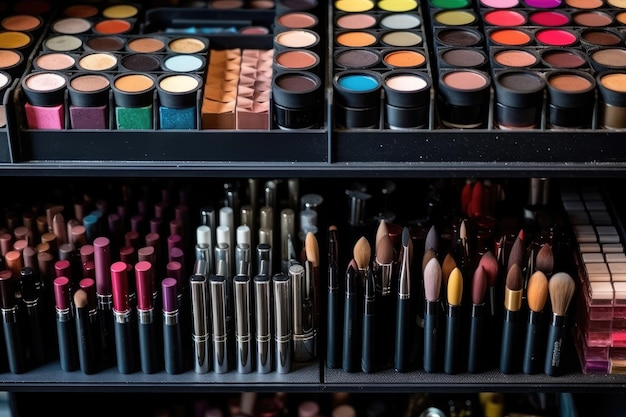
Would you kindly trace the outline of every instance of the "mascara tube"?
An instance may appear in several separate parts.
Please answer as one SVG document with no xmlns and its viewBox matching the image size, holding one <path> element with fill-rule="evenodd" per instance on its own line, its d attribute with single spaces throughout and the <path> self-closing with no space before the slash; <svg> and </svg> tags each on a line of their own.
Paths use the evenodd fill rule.
<svg viewBox="0 0 626 417">
<path fill-rule="evenodd" d="M 2 314 L 2 318 L 8 363 L 10 371 L 15 374 L 26 372 L 26 361 L 18 316 L 18 305 L 15 298 L 15 288 L 16 282 L 10 270 L 0 271 L 0 309 Z"/>
<path fill-rule="evenodd" d="M 293 348 L 293 361 L 298 362 L 307 362 L 315 359 L 315 352 L 316 330 L 313 323 L 314 315 L 314 311 L 312 297 L 312 281 L 307 280 L 307 275 L 303 266 L 299 264 L 292 264 L 287 271 L 291 282 L 292 296 Z"/>
<path fill-rule="evenodd" d="M 157 337 L 156 324 L 154 319 L 153 288 L 154 287 L 153 268 L 151 263 L 147 261 L 140 261 L 135 264 L 135 274 L 137 297 L 137 315 L 138 337 L 141 371 L 147 374 L 152 374 L 159 370 L 159 363 L 158 346 L 161 344 Z"/>
<path fill-rule="evenodd" d="M 129 294 L 128 271 L 128 263 L 121 261 L 117 261 L 110 266 L 113 298 L 113 310 L 114 324 L 115 346 L 118 371 L 123 374 L 128 374 L 134 372 L 136 367 L 135 362 L 135 351 L 132 322 Z"/>
<path fill-rule="evenodd" d="M 292 344 L 291 301 L 291 281 L 288 275 L 282 273 L 278 273 L 272 278 L 274 298 L 274 323 L 275 335 L 276 371 L 279 373 L 288 373 L 291 371 L 292 359 Z"/>
<path fill-rule="evenodd" d="M 213 359 L 214 369 L 216 373 L 220 374 L 229 372 L 229 367 L 227 347 L 227 340 L 226 303 L 226 278 L 221 275 L 211 275 L 209 283 L 212 325 Z"/>
<path fill-rule="evenodd" d="M 253 347 L 251 337 L 251 316 L 250 293 L 250 277 L 247 275 L 237 275 L 234 279 L 235 313 L 236 358 L 237 370 L 240 373 L 250 373 L 252 370 Z"/>
<path fill-rule="evenodd" d="M 163 304 L 162 306 L 163 314 L 163 340 L 165 369 L 168 374 L 177 374 L 183 372 L 183 351 L 181 335 L 181 327 L 179 317 L 177 285 L 177 280 L 173 278 L 169 277 L 162 280 L 161 284 Z"/>
<path fill-rule="evenodd" d="M 60 365 L 62 370 L 70 372 L 79 368 L 78 359 L 76 333 L 76 327 L 71 309 L 70 286 L 70 280 L 66 277 L 58 277 L 53 280 L 54 289 L 56 318 L 56 325 Z"/>
<path fill-rule="evenodd" d="M 265 274 L 257 274 L 254 279 L 254 298 L 256 331 L 256 360 L 257 372 L 263 374 L 271 372 L 272 368 L 271 328 L 272 319 L 271 312 L 272 314 L 271 292 L 269 275 Z"/>
<path fill-rule="evenodd" d="M 193 353 L 193 368 L 195 373 L 207 373 L 211 365 L 211 360 L 209 322 L 209 300 L 207 276 L 203 274 L 195 274 L 190 277 L 191 306 Z"/>
</svg>

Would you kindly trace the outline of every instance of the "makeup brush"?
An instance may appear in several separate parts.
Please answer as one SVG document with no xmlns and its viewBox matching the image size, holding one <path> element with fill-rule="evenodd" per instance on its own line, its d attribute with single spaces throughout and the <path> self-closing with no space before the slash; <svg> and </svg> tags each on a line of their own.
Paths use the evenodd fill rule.
<svg viewBox="0 0 626 417">
<path fill-rule="evenodd" d="M 431 258 L 424 269 L 425 310 L 424 315 L 424 352 L 423 367 L 426 372 L 437 372 L 438 368 L 438 325 L 440 306 L 439 301 L 442 276 L 441 267 L 437 258 Z"/>
<path fill-rule="evenodd" d="M 395 298 L 392 293 L 392 285 L 394 277 L 394 257 L 395 253 L 392 241 L 389 235 L 384 235 L 377 237 L 375 259 L 373 266 L 376 289 L 375 307 L 376 311 L 376 322 L 374 327 L 377 329 L 377 337 L 375 341 L 377 348 L 377 355 L 381 366 L 389 364 L 393 359 L 393 344 L 388 342 L 394 337 L 394 326 L 389 325 L 395 321 L 393 315 L 395 312 Z"/>
<path fill-rule="evenodd" d="M 394 369 L 399 372 L 404 372 L 408 370 L 409 355 L 411 320 L 410 308 L 411 298 L 411 275 L 410 273 L 411 257 L 409 229 L 405 227 L 402 234 L 402 240 L 399 277 L 398 290 L 398 298 L 396 306 L 395 329 L 395 342 Z M 383 341 L 384 344 L 388 344 L 388 341 Z"/>
<path fill-rule="evenodd" d="M 536 255 L 535 262 L 535 270 L 543 272 L 547 277 L 551 276 L 554 266 L 554 258 L 552 249 L 552 245 L 548 243 L 544 243 L 539 250 Z"/>
<path fill-rule="evenodd" d="M 453 270 L 458 267 L 454 256 L 449 251 L 444 258 L 441 264 L 442 276 L 441 291 L 447 291 L 449 277 Z M 447 303 L 447 298 L 446 301 Z"/>
<path fill-rule="evenodd" d="M 377 228 L 376 233 L 376 238 L 375 236 L 376 242 L 375 247 L 378 247 L 378 243 L 381 238 L 385 236 L 389 236 L 389 232 L 387 224 L 385 220 L 381 219 Z"/>
<path fill-rule="evenodd" d="M 357 297 L 358 275 L 358 265 L 353 258 L 349 264 L 345 276 L 345 288 L 344 309 L 342 343 L 342 367 L 345 372 L 356 372 L 360 367 L 358 361 L 360 359 L 361 337 L 360 335 L 361 329 L 357 306 L 361 303 L 361 299 Z"/>
<path fill-rule="evenodd" d="M 462 343 L 462 316 L 461 301 L 463 293 L 463 276 L 459 268 L 455 267 L 449 274 L 447 290 L 447 305 L 448 303 L 446 322 L 446 331 L 444 363 L 444 371 L 448 374 L 456 374 L 461 370 L 460 361 L 460 351 Z"/>
<path fill-rule="evenodd" d="M 571 301 L 576 289 L 576 285 L 574 280 L 567 272 L 557 272 L 549 279 L 549 293 L 552 309 L 552 318 L 549 326 L 544 370 L 547 375 L 556 376 L 562 372 L 562 358 L 563 346 L 566 323 L 566 315 Z"/>
<path fill-rule="evenodd" d="M 544 272 L 537 270 L 531 276 L 528 282 L 527 293 L 527 300 L 529 309 L 523 358 L 523 372 L 526 374 L 535 374 L 539 372 L 542 359 L 540 355 L 544 353 L 541 349 L 543 345 L 541 338 L 542 334 L 542 312 L 546 303 L 548 295 L 548 280 Z"/>
<path fill-rule="evenodd" d="M 518 354 L 519 312 L 522 302 L 523 277 L 521 269 L 517 263 L 513 263 L 507 274 L 506 281 L 506 286 L 504 296 L 504 311 L 502 335 L 500 365 L 500 369 L 502 373 L 508 374 L 516 372 L 519 358 Z"/>
<path fill-rule="evenodd" d="M 472 373 L 481 372 L 484 365 L 482 359 L 483 341 L 485 326 L 485 295 L 487 287 L 487 274 L 483 265 L 479 265 L 474 272 L 472 280 L 472 307 L 470 319 L 468 366 L 468 372 Z"/>
<path fill-rule="evenodd" d="M 339 249 L 337 226 L 331 225 L 328 230 L 328 254 L 327 299 L 327 315 L 326 319 L 327 325 L 327 339 L 326 360 L 328 368 L 337 368 L 341 367 L 341 358 L 340 354 L 341 338 L 341 327 L 338 320 L 341 316 L 341 306 L 340 281 L 338 265 Z"/>
<path fill-rule="evenodd" d="M 524 253 L 525 249 L 524 244 L 525 244 L 524 237 L 524 230 L 520 229 L 519 233 L 511 247 L 508 257 L 507 264 L 507 270 L 508 272 L 513 264 L 518 264 L 519 267 L 522 268 L 524 260 Z"/>
<path fill-rule="evenodd" d="M 362 288 L 365 281 L 367 272 L 369 268 L 371 257 L 371 247 L 366 237 L 362 236 L 357 241 L 353 248 L 353 258 L 357 265 L 358 269 L 357 271 L 360 277 L 360 284 Z"/>
<path fill-rule="evenodd" d="M 470 218 L 480 216 L 484 214 L 484 206 L 483 202 L 484 198 L 484 187 L 482 181 L 476 181 L 473 186 L 472 189 L 471 197 L 469 202 L 467 211 Z"/>
<path fill-rule="evenodd" d="M 311 289 L 311 293 L 306 295 L 313 298 L 311 304 L 314 308 L 313 315 L 313 324 L 315 332 L 317 333 L 319 326 L 320 305 L 319 286 L 320 282 L 319 269 L 320 264 L 319 245 L 316 237 L 313 232 L 307 232 L 305 239 L 305 256 L 306 254 L 305 268 L 306 274 L 309 281 L 306 286 L 307 289 Z"/>
<path fill-rule="evenodd" d="M 478 264 L 479 267 L 483 267 L 489 293 L 485 303 L 489 303 L 489 313 L 492 317 L 495 316 L 496 300 L 496 287 L 499 270 L 499 264 L 493 252 L 487 250 L 481 257 Z"/>
<path fill-rule="evenodd" d="M 437 259 L 437 255 L 435 251 L 431 248 L 432 249 L 426 249 L 423 255 L 422 262 L 422 273 L 423 273 L 426 267 L 426 266 L 431 259 Z"/>
<path fill-rule="evenodd" d="M 424 247 L 425 251 L 432 249 L 436 254 L 439 248 L 439 236 L 435 226 L 436 225 L 432 225 L 429 229 L 425 239 L 425 243 Z"/>
</svg>

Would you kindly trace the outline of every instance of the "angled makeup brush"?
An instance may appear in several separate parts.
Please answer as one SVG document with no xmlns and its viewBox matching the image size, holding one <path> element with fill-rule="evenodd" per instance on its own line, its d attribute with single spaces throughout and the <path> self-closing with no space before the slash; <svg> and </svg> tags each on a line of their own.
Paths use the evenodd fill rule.
<svg viewBox="0 0 626 417">
<path fill-rule="evenodd" d="M 472 307 L 470 319 L 469 342 L 468 365 L 468 372 L 475 373 L 482 371 L 483 367 L 483 356 L 482 354 L 484 341 L 483 341 L 485 329 L 485 295 L 487 287 L 487 278 L 484 266 L 479 265 L 474 272 L 472 280 Z"/>
<path fill-rule="evenodd" d="M 463 292 L 463 276 L 461 270 L 456 266 L 449 275 L 447 290 L 447 301 L 446 332 L 444 362 L 444 371 L 448 374 L 455 374 L 461 371 L 460 352 L 462 344 L 462 314 L 461 303 Z"/>
<path fill-rule="evenodd" d="M 527 288 L 527 300 L 529 309 L 523 357 L 523 372 L 527 374 L 536 374 L 540 370 L 544 352 L 542 338 L 542 313 L 548 297 L 548 280 L 544 272 L 537 270 L 530 277 Z"/>
<path fill-rule="evenodd" d="M 423 367 L 426 372 L 437 372 L 439 367 L 438 364 L 438 345 L 439 331 L 438 327 L 440 304 L 440 292 L 442 276 L 441 267 L 436 257 L 429 260 L 424 269 L 424 283 L 425 301 L 424 324 L 424 350 Z"/>
<path fill-rule="evenodd" d="M 512 245 L 508 256 L 507 265 L 507 271 L 511 269 L 511 267 L 514 263 L 519 265 L 521 269 L 523 267 L 525 247 L 524 230 L 521 228 L 518 234 Z"/>
<path fill-rule="evenodd" d="M 518 341 L 519 337 L 520 325 L 519 311 L 522 303 L 523 281 L 523 277 L 521 269 L 517 263 L 513 263 L 507 274 L 504 298 L 504 311 L 501 348 L 500 365 L 501 372 L 507 374 L 513 373 L 517 371 L 519 359 Z"/>
<path fill-rule="evenodd" d="M 549 293 L 552 309 L 552 318 L 549 326 L 546 353 L 544 371 L 547 375 L 556 376 L 562 372 L 562 358 L 563 346 L 566 324 L 566 317 L 570 303 L 574 295 L 576 288 L 575 280 L 566 272 L 557 272 L 549 279 Z"/>
<path fill-rule="evenodd" d="M 536 255 L 535 262 L 535 269 L 544 273 L 547 277 L 551 276 L 553 271 L 554 265 L 554 257 L 552 249 L 552 245 L 548 243 L 544 243 L 539 250 Z"/>
</svg>

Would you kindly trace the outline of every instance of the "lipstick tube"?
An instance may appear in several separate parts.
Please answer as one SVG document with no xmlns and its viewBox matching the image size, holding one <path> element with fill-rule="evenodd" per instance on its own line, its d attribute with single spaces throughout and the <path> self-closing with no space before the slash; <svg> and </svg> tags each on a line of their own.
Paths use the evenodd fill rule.
<svg viewBox="0 0 626 417">
<path fill-rule="evenodd" d="M 163 329 L 163 340 L 165 368 L 166 372 L 170 374 L 177 374 L 183 372 L 183 351 L 181 335 L 181 327 L 179 318 L 179 314 L 177 292 L 177 281 L 173 278 L 169 277 L 162 280 L 161 285 L 162 291 Z"/>
<path fill-rule="evenodd" d="M 292 304 L 293 340 L 293 361 L 298 362 L 307 362 L 315 359 L 316 349 L 316 330 L 314 326 L 314 310 L 312 280 L 308 280 L 303 266 L 299 264 L 292 264 L 288 269 L 292 292 L 291 296 Z"/>
<path fill-rule="evenodd" d="M 251 321 L 250 288 L 250 277 L 246 275 L 237 275 L 234 279 L 235 313 L 235 327 L 237 372 L 242 373 L 250 373 L 252 370 L 253 347 L 251 337 Z"/>
<path fill-rule="evenodd" d="M 112 264 L 110 268 L 112 289 L 115 347 L 118 371 L 123 374 L 128 374 L 134 372 L 136 367 L 135 362 L 135 351 L 132 321 L 132 311 L 130 305 L 128 275 L 128 266 L 126 262 L 118 261 Z"/>
<path fill-rule="evenodd" d="M 199 373 L 207 373 L 211 366 L 210 333 L 209 328 L 210 312 L 207 276 L 204 274 L 195 274 L 190 277 L 191 311 L 193 351 L 193 364 L 194 372 Z"/>
<path fill-rule="evenodd" d="M 22 373 L 26 371 L 26 360 L 24 352 L 24 347 L 18 317 L 18 304 L 15 298 L 15 288 L 16 282 L 10 270 L 0 271 L 0 309 L 2 316 L 2 321 L 4 332 L 4 337 L 9 368 L 12 373 L 17 374 Z"/>
<path fill-rule="evenodd" d="M 54 288 L 56 319 L 56 326 L 60 365 L 62 370 L 69 372 L 77 369 L 79 365 L 78 360 L 76 333 L 76 329 L 74 321 L 74 316 L 71 311 L 70 284 L 69 278 L 65 277 L 56 277 L 53 282 Z"/>
<path fill-rule="evenodd" d="M 111 263 L 110 242 L 108 238 L 104 237 L 98 237 L 93 241 L 94 251 L 95 277 L 98 315 L 100 325 L 99 336 L 99 342 L 103 367 L 107 367 L 111 365 L 114 359 L 114 341 L 113 318 L 113 307 L 110 269 Z"/>
<path fill-rule="evenodd" d="M 91 363 L 89 363 L 88 367 L 91 373 L 95 372 L 98 363 L 95 363 L 102 354 L 102 346 L 98 345 L 100 330 L 100 325 L 99 314 L 96 290 L 96 283 L 94 278 L 89 278 L 88 277 L 80 280 L 77 286 L 86 293 L 87 299 L 86 304 L 84 307 L 87 314 L 84 325 L 89 327 L 89 333 L 90 343 L 94 352 L 91 356 Z M 80 326 L 76 323 L 77 334 Z M 78 320 L 75 313 L 75 321 Z M 81 369 L 83 368 L 83 364 L 81 362 Z M 74 303 L 76 308 L 76 300 Z M 77 335 L 77 339 L 79 339 L 78 333 Z"/>
<path fill-rule="evenodd" d="M 271 329 L 272 317 L 270 280 L 268 274 L 257 274 L 254 279 L 254 300 L 256 328 L 256 364 L 258 373 L 269 373 L 272 369 Z"/>
<path fill-rule="evenodd" d="M 142 372 L 149 374 L 157 372 L 160 368 L 159 361 L 159 353 L 157 348 L 160 344 L 157 337 L 156 324 L 154 320 L 154 305 L 153 300 L 154 290 L 154 271 L 151 263 L 147 261 L 139 261 L 134 265 L 137 296 L 137 316 L 138 338 L 140 362 Z"/>
<path fill-rule="evenodd" d="M 214 369 L 216 373 L 220 374 L 229 372 L 229 365 L 227 347 L 227 341 L 228 337 L 227 333 L 226 312 L 226 278 L 222 275 L 211 275 L 209 285 L 211 305 L 212 328 L 213 356 Z"/>
<path fill-rule="evenodd" d="M 42 325 L 44 324 L 42 316 L 42 305 L 39 300 L 40 296 L 37 286 L 35 274 L 32 268 L 26 266 L 20 269 L 20 277 L 22 297 L 25 307 L 25 328 L 28 329 L 28 350 L 30 354 L 30 359 L 33 366 L 41 365 L 46 361 L 46 357 Z"/>
<path fill-rule="evenodd" d="M 209 273 L 214 273 L 213 240 L 212 235 L 212 231 L 211 227 L 207 224 L 202 224 L 196 228 L 196 259 L 202 259 L 206 261 L 208 266 Z M 206 221 L 210 221 L 208 218 Z"/>
<path fill-rule="evenodd" d="M 276 357 L 276 372 L 285 374 L 291 372 L 293 346 L 292 345 L 292 320 L 291 313 L 292 309 L 291 288 L 291 281 L 289 276 L 282 273 L 277 273 L 272 279 L 274 298 L 274 325 L 275 333 L 274 337 Z"/>
</svg>

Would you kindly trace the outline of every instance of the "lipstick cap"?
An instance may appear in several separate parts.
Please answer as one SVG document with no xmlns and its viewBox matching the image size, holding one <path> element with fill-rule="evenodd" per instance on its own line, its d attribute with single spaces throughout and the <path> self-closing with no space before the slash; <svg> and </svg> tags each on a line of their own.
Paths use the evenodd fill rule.
<svg viewBox="0 0 626 417">
<path fill-rule="evenodd" d="M 110 269 L 111 273 L 111 278 L 113 301 L 113 310 L 120 312 L 125 312 L 130 309 L 129 296 L 128 267 L 127 262 L 117 261 L 111 265 Z"/>
<path fill-rule="evenodd" d="M 163 312 L 175 312 L 178 308 L 178 302 L 177 281 L 173 278 L 169 277 L 162 280 L 161 285 L 162 289 L 163 305 Z"/>
</svg>

